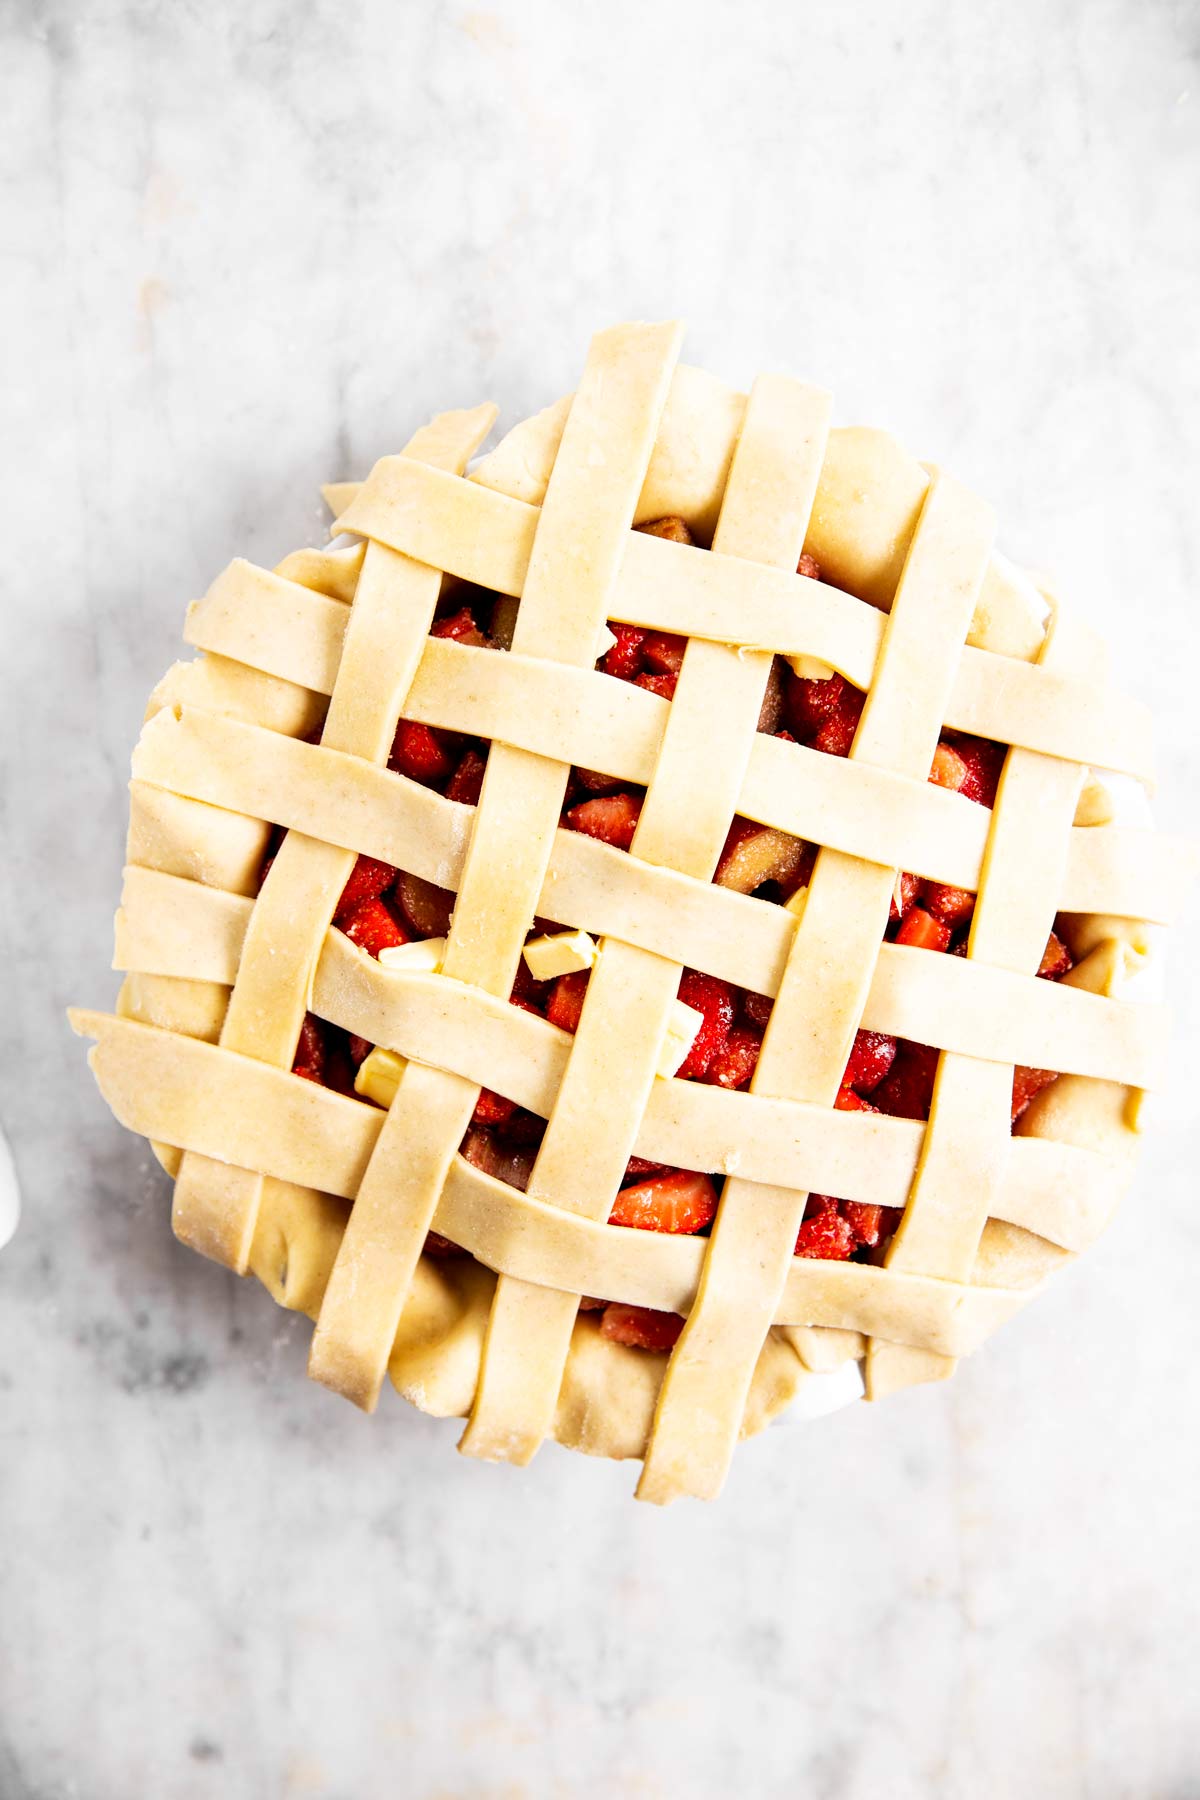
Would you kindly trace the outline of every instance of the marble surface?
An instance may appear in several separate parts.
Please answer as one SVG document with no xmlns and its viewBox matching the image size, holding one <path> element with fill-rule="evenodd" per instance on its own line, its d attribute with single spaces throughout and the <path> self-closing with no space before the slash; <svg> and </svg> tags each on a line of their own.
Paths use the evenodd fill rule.
<svg viewBox="0 0 1200 1800">
<path fill-rule="evenodd" d="M 526 1474 L 455 1457 L 455 1430 L 390 1403 L 370 1422 L 302 1379 L 308 1326 L 171 1240 L 166 1180 L 99 1102 L 62 1014 L 70 999 L 105 1004 L 129 755 L 145 693 L 176 652 L 183 607 L 235 551 L 266 562 L 321 533 L 318 481 L 362 471 L 434 407 L 493 396 L 511 421 L 571 385 L 592 326 L 625 316 L 689 315 L 689 355 L 738 380 L 779 365 L 832 385 L 841 420 L 886 423 L 997 501 L 1009 554 L 1050 568 L 1120 643 L 1121 675 L 1160 715 L 1163 823 L 1200 828 L 1194 685 L 1199 423 L 1196 20 L 1186 5 L 1128 0 L 784 7 L 746 2 L 464 5 L 210 0 L 205 6 L 10 0 L 0 16 L 5 241 L 0 340 L 5 510 L 3 759 L 5 995 L 0 1110 L 24 1192 L 24 1223 L 0 1258 L 0 1798 L 38 1800 L 574 1796 L 1171 1797 L 1200 1793 L 1200 1723 L 1183 1684 L 1195 1664 L 1197 1413 L 1185 1359 L 1195 1345 L 1197 1031 L 1180 1031 L 1180 1071 L 1130 1204 L 1103 1243 L 946 1387 L 771 1434 L 743 1452 L 719 1507 L 635 1508 L 630 1471 L 547 1449 Z M 1170 985 L 1198 1018 L 1197 964 L 1183 952 Z"/>
</svg>

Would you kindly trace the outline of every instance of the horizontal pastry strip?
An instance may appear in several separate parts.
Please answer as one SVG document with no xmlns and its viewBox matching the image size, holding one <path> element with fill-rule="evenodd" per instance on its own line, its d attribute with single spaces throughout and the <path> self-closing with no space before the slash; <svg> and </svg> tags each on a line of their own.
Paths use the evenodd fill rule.
<svg viewBox="0 0 1200 1800">
<path fill-rule="evenodd" d="M 237 812 L 249 812 L 330 842 L 358 848 L 453 890 L 457 887 L 472 810 L 365 762 L 194 709 L 164 709 L 148 723 L 133 758 L 134 777 Z M 1161 1010 L 1125 1004 L 955 958 L 883 944 L 864 1024 L 988 1060 L 1024 1063 L 1146 1087 L 1156 1086 Z M 611 935 L 771 996 L 776 992 L 796 921 L 783 909 L 649 864 L 578 833 L 559 831 L 538 906 L 541 915 L 597 935 Z M 316 759 L 327 759 L 336 779 L 316 782 Z"/>
<path fill-rule="evenodd" d="M 924 1128 L 920 1123 L 876 1114 L 846 1112 L 734 1092 L 689 1081 L 657 1080 L 636 1140 L 638 1153 L 656 1161 L 837 1195 L 870 1203 L 903 1207 L 917 1164 Z M 550 1116 L 570 1046 L 568 1035 L 542 1019 L 465 984 L 380 966 L 331 929 L 316 971 L 312 1001 L 320 1016 L 389 1049 L 493 1087 L 541 1117 Z M 1015 1140 L 998 1215 L 1074 1250 L 1091 1241 L 1108 1216 L 1116 1192 L 1102 1158 L 1070 1146 L 1033 1138 Z M 203 942 L 209 921 L 222 917 L 231 932 L 242 901 L 195 886 L 209 901 L 180 923 L 194 946 Z M 161 918 L 173 898 L 151 884 L 195 887 L 141 871 L 129 871 L 148 908 Z M 312 1173 L 287 1178 L 328 1186 Z"/>
<path fill-rule="evenodd" d="M 209 1044 L 106 1015 L 75 1013 L 74 1028 L 98 1040 L 90 1060 L 101 1090 L 122 1125 L 163 1143 L 349 1199 L 356 1193 L 385 1115 L 378 1109 Z M 675 1311 L 688 1309 L 698 1281 L 704 1249 L 703 1240 L 606 1226 L 537 1203 L 456 1158 L 434 1224 L 488 1265 L 537 1283 Z M 966 1354 L 1027 1296 L 890 1273 L 871 1266 L 795 1259 L 777 1322 L 832 1325 L 923 1344 L 944 1354 Z M 1027 1160 L 1038 1140 L 1014 1140 L 1014 1162 Z M 913 1300 L 921 1301 L 914 1332 Z"/>
<path fill-rule="evenodd" d="M 622 621 L 759 649 L 812 656 L 838 669 L 861 688 L 870 687 L 885 621 L 879 610 L 823 583 L 634 531 L 630 536 L 611 602 L 610 615 Z M 424 562 L 496 591 L 518 596 L 522 592 L 539 509 L 402 457 L 385 458 L 334 529 L 362 532 Z M 1148 781 L 1153 775 L 1149 710 L 1119 694 L 995 653 L 966 647 L 945 719 L 953 727 L 1069 760 L 1120 770 Z"/>
<path fill-rule="evenodd" d="M 404 706 L 406 718 L 498 741 L 643 785 L 650 782 L 671 703 L 636 686 L 596 672 L 431 638 Z M 738 806 L 745 816 L 839 850 L 973 890 L 978 886 L 988 828 L 987 810 L 942 788 L 761 734 L 755 738 Z M 235 564 L 190 611 L 187 635 L 192 644 L 321 693 L 330 692 L 347 609 L 248 564 Z M 1184 873 L 1173 843 L 1155 834 L 1090 827 L 1071 832 L 1061 910 L 1113 914 L 1169 924 L 1179 907 Z"/>
</svg>

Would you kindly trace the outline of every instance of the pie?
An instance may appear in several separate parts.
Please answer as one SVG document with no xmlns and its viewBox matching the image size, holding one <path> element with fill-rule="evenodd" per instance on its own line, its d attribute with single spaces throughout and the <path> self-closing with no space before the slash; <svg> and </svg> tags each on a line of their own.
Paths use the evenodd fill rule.
<svg viewBox="0 0 1200 1800">
<path fill-rule="evenodd" d="M 629 324 L 595 337 L 576 394 L 519 425 L 481 458 L 494 408 L 441 414 L 361 482 L 328 489 L 338 543 L 290 555 L 272 572 L 235 560 L 187 615 L 194 660 L 175 664 L 155 691 L 133 760 L 130 834 L 114 961 L 125 976 L 115 1014 L 73 1013 L 105 1099 L 173 1174 L 176 1235 L 315 1319 L 310 1374 L 369 1411 L 387 1376 L 420 1409 L 468 1419 L 462 1449 L 524 1464 L 546 1436 L 597 1455 L 642 1458 L 641 1498 L 715 1495 L 735 1445 L 840 1366 L 859 1367 L 868 1398 L 944 1376 L 1103 1229 L 1130 1174 L 1145 1094 L 1163 1073 L 1163 1010 L 1140 990 L 1186 883 L 1186 849 L 1120 812 L 1151 776 L 1149 713 L 1109 684 L 1102 645 L 1049 589 L 999 555 L 988 506 L 878 430 L 830 430 L 830 396 L 792 378 L 762 376 L 747 397 L 679 361 L 678 326 Z"/>
</svg>

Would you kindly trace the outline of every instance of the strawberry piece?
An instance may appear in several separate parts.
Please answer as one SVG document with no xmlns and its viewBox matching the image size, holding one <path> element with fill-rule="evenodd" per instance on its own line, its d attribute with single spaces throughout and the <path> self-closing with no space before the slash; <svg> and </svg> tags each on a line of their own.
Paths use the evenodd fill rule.
<svg viewBox="0 0 1200 1800">
<path fill-rule="evenodd" d="M 730 1031 L 725 1043 L 713 1056 L 702 1079 L 708 1084 L 735 1090 L 747 1087 L 754 1073 L 762 1046 L 762 1034 L 746 1026 L 735 1025 Z"/>
<path fill-rule="evenodd" d="M 809 1258 L 831 1260 L 848 1260 L 856 1247 L 855 1234 L 850 1224 L 839 1212 L 836 1200 L 826 1195 L 809 1195 L 804 1219 L 799 1229 L 794 1250 L 795 1255 Z"/>
<path fill-rule="evenodd" d="M 950 745 L 964 765 L 966 774 L 958 790 L 968 798 L 989 808 L 993 806 L 1005 756 L 1004 747 L 989 740 L 955 733 Z"/>
<path fill-rule="evenodd" d="M 1026 1109 L 1035 1096 L 1057 1079 L 1057 1072 L 1024 1066 L 1017 1066 L 1014 1071 L 1011 1118 L 1014 1123 Z"/>
<path fill-rule="evenodd" d="M 928 1117 L 939 1053 L 936 1048 L 902 1040 L 890 1073 L 872 1094 L 874 1109 L 892 1116 L 920 1120 Z"/>
<path fill-rule="evenodd" d="M 389 759 L 389 767 L 422 784 L 429 785 L 444 779 L 452 770 L 454 763 L 442 736 L 424 724 L 402 719 L 398 725 Z"/>
<path fill-rule="evenodd" d="M 294 1073 L 319 1084 L 323 1084 L 325 1068 L 325 1040 L 321 1022 L 313 1014 L 306 1012 L 301 1027 L 292 1067 Z"/>
<path fill-rule="evenodd" d="M 669 701 L 674 699 L 679 676 L 675 673 L 651 673 L 637 675 L 634 684 Z"/>
<path fill-rule="evenodd" d="M 861 716 L 865 697 L 857 690 L 847 685 L 834 711 L 817 732 L 812 741 L 812 747 L 822 753 L 845 757 L 849 755 Z"/>
<path fill-rule="evenodd" d="M 717 1208 L 717 1191 L 708 1175 L 688 1170 L 675 1170 L 648 1178 L 618 1191 L 609 1216 L 609 1223 L 628 1228 L 691 1236 L 711 1223 Z"/>
<path fill-rule="evenodd" d="M 843 1082 L 835 1099 L 834 1106 L 835 1110 L 842 1110 L 875 1113 L 880 1109 Z"/>
<path fill-rule="evenodd" d="M 517 1103 L 484 1086 L 481 1090 L 472 1115 L 472 1121 L 476 1124 L 490 1126 L 502 1125 L 509 1121 L 517 1110 Z"/>
<path fill-rule="evenodd" d="M 742 1008 L 747 1020 L 761 1032 L 765 1031 L 770 1018 L 773 1002 L 770 997 L 747 989 L 742 995 Z"/>
<path fill-rule="evenodd" d="M 371 1041 L 351 1032 L 348 1036 L 348 1049 L 351 1060 L 355 1068 L 361 1065 L 373 1048 Z"/>
<path fill-rule="evenodd" d="M 976 896 L 968 890 L 932 881 L 923 881 L 920 885 L 921 902 L 927 912 L 955 932 L 967 924 L 973 916 Z"/>
<path fill-rule="evenodd" d="M 858 1203 L 844 1200 L 839 1203 L 839 1210 L 853 1233 L 856 1248 L 876 1248 L 883 1239 L 893 1234 L 901 1216 L 901 1210 L 867 1203 Z"/>
<path fill-rule="evenodd" d="M 485 759 L 472 749 L 468 749 L 451 778 L 447 790 L 447 797 L 453 801 L 473 806 L 478 805 L 486 766 Z"/>
<path fill-rule="evenodd" d="M 895 938 L 896 944 L 936 951 L 945 951 L 949 946 L 952 934 L 949 927 L 934 917 L 922 907 L 914 905 L 906 915 Z"/>
<path fill-rule="evenodd" d="M 564 822 L 568 829 L 580 832 L 622 850 L 628 850 L 632 843 L 642 805 L 642 799 L 627 791 L 609 796 L 601 796 L 573 807 L 567 812 Z"/>
<path fill-rule="evenodd" d="M 735 1013 L 734 991 L 728 983 L 715 977 L 687 969 L 681 979 L 678 998 L 685 1004 L 703 1014 L 703 1020 L 687 1056 L 677 1072 L 677 1078 L 696 1079 L 704 1076 L 717 1051 L 723 1048 L 730 1033 Z"/>
<path fill-rule="evenodd" d="M 638 1180 L 648 1175 L 667 1171 L 667 1166 L 636 1155 L 631 1155 L 628 1160 L 623 1181 Z"/>
<path fill-rule="evenodd" d="M 1037 972 L 1038 976 L 1052 980 L 1057 980 L 1070 971 L 1073 966 L 1073 960 L 1064 943 L 1060 940 L 1055 932 L 1051 931 Z"/>
<path fill-rule="evenodd" d="M 613 624 L 609 628 L 616 637 L 616 643 L 609 649 L 601 660 L 600 666 L 603 672 L 630 681 L 639 672 L 641 665 L 641 648 L 646 633 L 629 625 Z"/>
<path fill-rule="evenodd" d="M 340 927 L 358 908 L 365 901 L 379 898 L 394 882 L 397 870 L 388 863 L 360 854 L 343 890 L 334 915 L 334 923 Z"/>
<path fill-rule="evenodd" d="M 848 685 L 840 674 L 835 673 L 826 679 L 801 678 L 791 674 L 786 684 L 785 708 L 791 729 L 800 741 L 807 741 L 835 714 Z"/>
<path fill-rule="evenodd" d="M 649 670 L 657 673 L 678 675 L 682 667 L 687 644 L 686 638 L 672 633 L 660 632 L 648 632 L 643 640 L 642 649 L 643 661 Z"/>
<path fill-rule="evenodd" d="M 961 791 L 968 776 L 967 764 L 955 749 L 944 741 L 940 741 L 935 751 L 928 779 L 930 783 L 955 791 Z"/>
<path fill-rule="evenodd" d="M 578 1028 L 590 973 L 589 969 L 569 973 L 556 979 L 551 990 L 545 1014 L 551 1023 L 573 1034 Z"/>
<path fill-rule="evenodd" d="M 480 645 L 487 641 L 479 630 L 472 612 L 468 608 L 464 607 L 456 613 L 436 620 L 431 629 L 431 636 L 444 639 L 450 639 L 462 642 L 467 641 Z"/>
<path fill-rule="evenodd" d="M 903 871 L 898 877 L 898 893 L 894 890 L 889 909 L 889 923 L 901 920 L 907 915 L 915 902 L 920 884 L 916 876 Z"/>
<path fill-rule="evenodd" d="M 377 958 L 381 950 L 401 945 L 411 941 L 411 937 L 382 899 L 366 900 L 343 921 L 342 928 L 350 939 L 370 955 Z"/>
<path fill-rule="evenodd" d="M 816 559 L 807 552 L 803 552 L 800 557 L 797 568 L 797 573 L 815 581 L 820 579 L 820 566 Z"/>
<path fill-rule="evenodd" d="M 888 1074 L 896 1058 L 897 1045 L 894 1037 L 878 1032 L 861 1029 L 856 1032 L 855 1039 L 841 1084 L 863 1094 L 871 1092 Z"/>
<path fill-rule="evenodd" d="M 601 1335 L 615 1342 L 640 1349 L 665 1353 L 673 1347 L 682 1330 L 684 1321 L 677 1315 L 639 1306 L 614 1303 L 605 1306 L 600 1326 Z"/>
</svg>

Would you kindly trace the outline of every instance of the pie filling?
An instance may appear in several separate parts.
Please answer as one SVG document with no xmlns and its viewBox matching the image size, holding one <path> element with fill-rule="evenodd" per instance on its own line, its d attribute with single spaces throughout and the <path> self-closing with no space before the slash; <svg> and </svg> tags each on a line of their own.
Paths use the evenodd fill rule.
<svg viewBox="0 0 1200 1800">
<path fill-rule="evenodd" d="M 379 860 L 360 854 L 334 914 L 334 924 L 371 957 L 405 945 L 446 938 L 455 895 Z M 773 1002 L 703 972 L 683 970 L 678 997 L 701 1021 L 675 1076 L 732 1089 L 749 1087 Z M 758 730 L 836 756 L 848 756 L 866 696 L 839 675 L 801 677 L 778 655 L 773 661 Z M 935 1048 L 859 1029 L 835 1106 L 922 1121 L 928 1117 L 939 1052 Z M 627 1228 L 700 1235 L 708 1233 L 717 1210 L 718 1186 L 708 1174 L 631 1157 L 609 1223 Z M 731 825 L 714 877 L 716 883 L 775 904 L 801 906 L 818 846 L 739 817 Z M 310 1014 L 304 1019 L 293 1068 L 301 1076 L 386 1106 L 400 1074 L 401 1060 Z M 477 804 L 486 764 L 488 742 L 400 719 L 388 767 L 467 805 Z M 901 1217 L 901 1210 L 811 1193 L 796 1242 L 795 1255 L 836 1260 L 880 1261 Z M 903 873 L 897 881 L 885 937 L 939 954 L 964 955 L 976 898 L 971 892 Z M 485 1087 L 459 1149 L 467 1161 L 520 1190 L 528 1183 L 546 1121 Z M 627 852 L 637 825 L 645 790 L 586 769 L 571 769 L 561 824 Z M 611 624 L 612 643 L 595 666 L 607 674 L 672 699 L 687 644 L 683 637 Z M 447 580 L 431 634 L 500 650 L 510 643 L 516 601 Z M 947 731 L 937 747 L 928 779 L 991 808 L 1006 753 L 1000 744 Z M 510 1001 L 573 1034 L 578 1025 L 591 972 L 585 968 L 537 981 L 522 960 Z M 583 1310 L 602 1310 L 601 1332 L 619 1343 L 654 1350 L 669 1350 L 682 1328 L 682 1318 L 641 1307 L 584 1298 Z M 1051 1071 L 1018 1066 L 1013 1075 L 1012 1122 L 1057 1075 Z M 1051 933 L 1037 974 L 1057 981 L 1073 966 L 1058 932 Z M 640 529 L 691 544 L 685 521 L 668 517 Z M 437 1256 L 466 1254 L 432 1231 L 425 1252 Z M 804 554 L 798 572 L 818 578 L 816 561 Z M 538 920 L 530 937 L 565 929 Z M 277 833 L 262 872 L 264 879 L 282 833 Z"/>
</svg>

